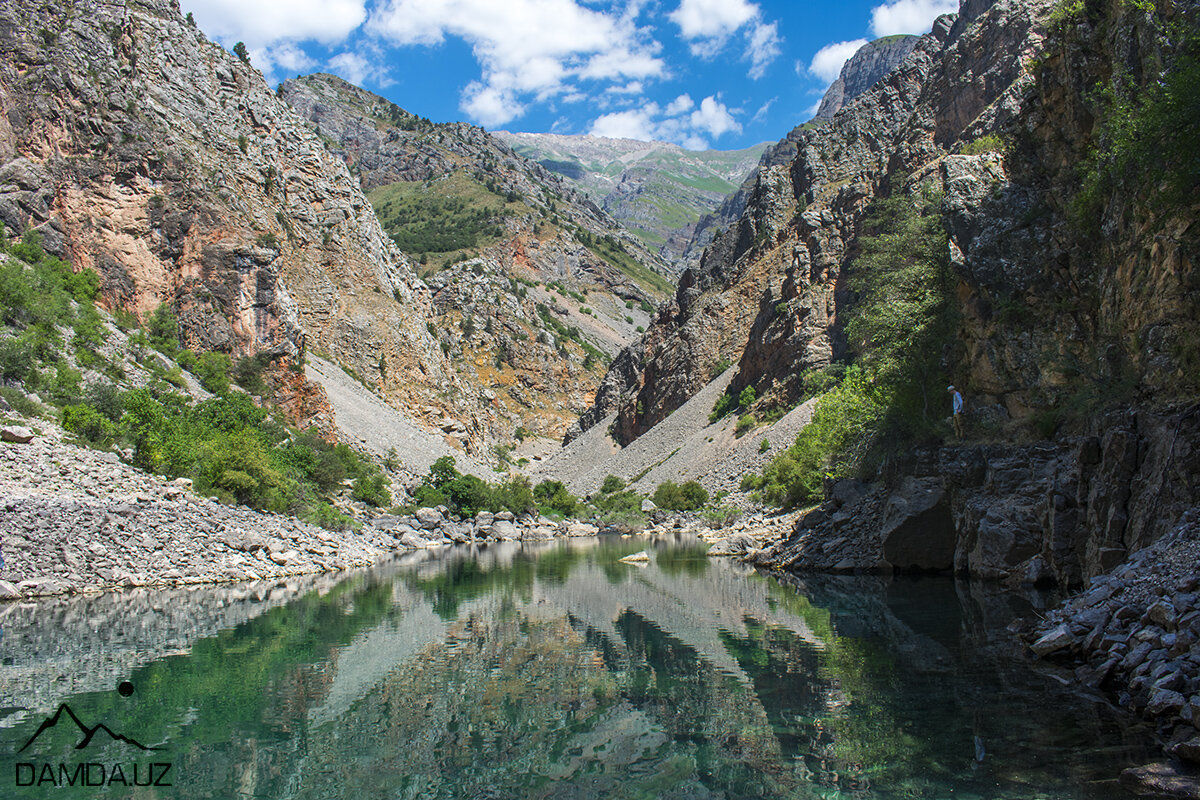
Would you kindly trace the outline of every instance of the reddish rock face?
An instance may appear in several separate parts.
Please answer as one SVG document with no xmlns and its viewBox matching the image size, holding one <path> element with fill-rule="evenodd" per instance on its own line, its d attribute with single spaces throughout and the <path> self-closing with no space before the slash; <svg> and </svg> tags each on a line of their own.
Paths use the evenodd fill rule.
<svg viewBox="0 0 1200 800">
<path fill-rule="evenodd" d="M 439 415 L 454 408 L 441 392 L 456 394 L 457 379 L 425 325 L 432 317 L 428 294 L 407 260 L 383 233 L 362 191 L 345 166 L 265 84 L 260 74 L 203 37 L 168 0 L 62 8 L 17 0 L 0 6 L 0 102 L 6 112 L 0 125 L 0 219 L 11 233 L 31 226 L 41 232 L 47 249 L 101 275 L 103 304 L 146 314 L 166 302 L 178 313 L 185 346 L 225 351 L 235 356 L 263 353 L 296 359 L 304 342 L 365 376 L 377 371 L 382 355 L 398 378 L 392 400 L 437 406 Z"/>
</svg>

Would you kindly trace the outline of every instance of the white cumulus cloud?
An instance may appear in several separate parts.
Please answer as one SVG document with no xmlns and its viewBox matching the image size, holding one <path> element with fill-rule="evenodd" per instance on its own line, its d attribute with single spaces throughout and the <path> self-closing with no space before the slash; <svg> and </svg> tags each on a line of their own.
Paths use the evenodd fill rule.
<svg viewBox="0 0 1200 800">
<path fill-rule="evenodd" d="M 959 6 L 958 0 L 898 0 L 872 8 L 871 32 L 876 36 L 880 37 L 898 34 L 921 34 L 929 31 L 937 17 L 949 13 L 957 13 Z"/>
<path fill-rule="evenodd" d="M 727 132 L 741 132 L 741 125 L 732 116 L 726 106 L 710 96 L 705 98 L 698 109 L 691 114 L 690 119 L 693 127 L 710 135 L 715 138 Z"/>
<path fill-rule="evenodd" d="M 867 39 L 857 39 L 849 41 L 837 42 L 826 45 L 818 51 L 807 68 L 808 72 L 817 77 L 828 85 L 837 79 L 845 62 L 867 43 Z"/>
<path fill-rule="evenodd" d="M 761 7 L 756 3 L 745 0 L 680 0 L 680 5 L 667 16 L 679 27 L 682 38 L 687 41 L 692 54 L 704 58 L 712 58 L 725 49 L 732 37 L 742 30 L 746 45 L 742 59 L 751 65 L 747 75 L 756 80 L 764 74 L 767 67 L 780 55 L 782 40 L 779 35 L 777 23 L 765 21 Z"/>
<path fill-rule="evenodd" d="M 727 37 L 760 14 L 759 6 L 746 0 L 681 0 L 679 7 L 667 16 L 678 25 L 684 38 L 690 40 Z"/>
<path fill-rule="evenodd" d="M 278 42 L 313 40 L 328 44 L 341 41 L 367 19 L 364 0 L 234 0 L 182 0 L 182 11 L 193 13 L 199 27 L 208 35 L 228 45 L 242 40 L 251 49 L 264 47 Z"/>
<path fill-rule="evenodd" d="M 602 115 L 593 122 L 589 134 L 595 136 L 650 141 L 654 140 L 672 142 L 693 150 L 707 149 L 710 140 L 729 132 L 740 132 L 742 128 L 728 108 L 715 96 L 705 97 L 697 107 L 691 97 L 685 94 L 678 97 L 664 108 L 652 102 L 638 108 Z"/>
<path fill-rule="evenodd" d="M 459 106 L 483 125 L 501 125 L 523 114 L 530 97 L 541 100 L 558 95 L 575 95 L 580 80 L 601 80 L 627 83 L 663 75 L 666 64 L 656 55 L 660 46 L 635 25 L 636 9 L 620 15 L 594 10 L 571 0 L 386 0 L 373 12 L 367 28 L 395 45 L 438 44 L 450 35 L 467 41 L 481 66 L 482 76 L 465 89 Z"/>
</svg>

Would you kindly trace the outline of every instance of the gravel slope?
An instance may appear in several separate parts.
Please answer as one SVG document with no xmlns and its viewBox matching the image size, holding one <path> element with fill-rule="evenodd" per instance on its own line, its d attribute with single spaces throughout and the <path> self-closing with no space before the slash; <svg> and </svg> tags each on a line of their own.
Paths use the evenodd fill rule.
<svg viewBox="0 0 1200 800">
<path fill-rule="evenodd" d="M 335 364 L 309 353 L 306 358 L 305 375 L 325 388 L 335 413 L 336 422 L 341 440 L 349 444 L 356 444 L 381 457 L 395 447 L 400 468 L 397 472 L 407 472 L 413 481 L 427 473 L 430 465 L 437 459 L 446 455 L 454 456 L 459 472 L 475 474 L 485 479 L 494 479 L 494 473 L 475 458 L 449 445 L 440 434 L 422 428 L 407 416 L 367 390 Z"/>
<path fill-rule="evenodd" d="M 737 367 L 732 367 L 711 382 L 666 419 L 623 449 L 618 447 L 608 434 L 611 417 L 594 426 L 550 458 L 533 468 L 534 482 L 547 477 L 564 481 L 573 493 L 586 494 L 596 491 L 607 474 L 617 475 L 628 481 L 643 475 L 633 486 L 639 491 L 649 493 L 665 480 L 682 481 L 696 479 L 710 491 L 736 491 L 744 473 L 760 470 L 763 464 L 791 443 L 811 418 L 815 400 L 804 403 L 773 424 L 758 427 L 738 439 L 735 435 L 737 416 L 731 415 L 710 425 L 708 417 L 716 401 L 730 384 Z M 769 450 L 759 452 L 764 438 L 769 444 Z"/>
</svg>

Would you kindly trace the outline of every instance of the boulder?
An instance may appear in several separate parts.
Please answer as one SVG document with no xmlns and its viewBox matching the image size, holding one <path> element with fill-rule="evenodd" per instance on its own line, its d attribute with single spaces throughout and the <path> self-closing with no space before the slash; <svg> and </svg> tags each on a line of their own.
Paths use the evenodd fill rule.
<svg viewBox="0 0 1200 800">
<path fill-rule="evenodd" d="M 738 533 L 719 540 L 712 545 L 706 555 L 727 557 L 744 555 L 758 549 L 757 541 L 747 533 Z"/>
<path fill-rule="evenodd" d="M 624 563 L 648 563 L 650 559 L 646 551 L 644 550 L 624 557 L 618 560 Z"/>
<path fill-rule="evenodd" d="M 953 567 L 956 533 L 947 495 L 940 479 L 919 479 L 905 478 L 900 487 L 888 498 L 881 528 L 884 560 L 897 569 L 947 570 Z"/>
<path fill-rule="evenodd" d="M 22 598 L 22 593 L 14 585 L 7 581 L 0 580 L 0 601 L 15 600 Z"/>
<path fill-rule="evenodd" d="M 1044 657 L 1074 645 L 1077 639 L 1071 632 L 1068 626 L 1064 623 L 1057 626 L 1044 634 L 1031 645 L 1031 650 L 1040 657 Z"/>
<path fill-rule="evenodd" d="M 1126 769 L 1121 773 L 1119 781 L 1122 786 L 1139 795 L 1153 795 L 1177 798 L 1200 798 L 1200 775 L 1183 766 L 1164 762 Z"/>
<path fill-rule="evenodd" d="M 32 430 L 23 426 L 6 426 L 0 429 L 0 439 L 6 442 L 23 444 L 31 442 L 35 435 Z"/>
<path fill-rule="evenodd" d="M 440 526 L 443 521 L 443 517 L 441 513 L 433 508 L 418 508 L 415 513 L 416 518 L 420 527 L 427 530 L 431 530 Z"/>
<path fill-rule="evenodd" d="M 1146 713 L 1153 717 L 1177 715 L 1188 701 L 1180 692 L 1168 689 L 1160 689 L 1155 692 L 1146 708 Z"/>
<path fill-rule="evenodd" d="M 499 519 L 499 514 L 496 520 L 491 527 L 491 537 L 495 539 L 504 540 L 513 540 L 519 538 L 520 532 L 516 525 L 510 520 Z"/>
<path fill-rule="evenodd" d="M 403 547 L 414 549 L 422 549 L 428 547 L 429 543 L 425 539 L 414 532 L 410 530 L 403 532 L 399 538 L 399 544 Z"/>
<path fill-rule="evenodd" d="M 1185 741 L 1179 742 L 1171 746 L 1170 753 L 1177 758 L 1183 761 L 1193 764 L 1200 764 L 1200 737 L 1195 737 Z"/>
</svg>

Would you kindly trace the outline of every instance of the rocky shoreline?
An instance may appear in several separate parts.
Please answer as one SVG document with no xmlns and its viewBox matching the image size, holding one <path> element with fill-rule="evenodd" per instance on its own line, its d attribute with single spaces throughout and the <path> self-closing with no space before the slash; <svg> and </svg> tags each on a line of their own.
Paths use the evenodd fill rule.
<svg viewBox="0 0 1200 800">
<path fill-rule="evenodd" d="M 115 453 L 85 449 L 69 443 L 55 425 L 33 423 L 37 430 L 30 441 L 0 443 L 0 540 L 6 565 L 0 572 L 0 601 L 144 586 L 172 586 L 265 580 L 370 566 L 405 551 L 467 542 L 538 541 L 564 536 L 596 536 L 599 527 L 579 521 L 559 522 L 542 517 L 484 513 L 471 520 L 458 520 L 437 509 L 419 509 L 414 516 L 382 516 L 369 520 L 359 530 L 329 531 L 291 517 L 225 504 L 194 494 L 187 479 L 170 481 L 138 470 L 122 462 Z"/>
<path fill-rule="evenodd" d="M 1139 552 L 1109 574 L 1092 579 L 1089 589 L 1054 610 L 1024 634 L 1034 655 L 1073 669 L 1075 680 L 1083 686 L 1104 692 L 1119 704 L 1153 722 L 1172 760 L 1129 770 L 1122 774 L 1122 783 L 1137 792 L 1179 797 L 1200 797 L 1200 605 L 1200 509 L 1192 509 L 1168 535 Z"/>
<path fill-rule="evenodd" d="M 574 519 L 556 520 L 540 515 L 484 512 L 462 520 L 441 507 L 417 509 L 412 515 L 382 515 L 367 519 L 359 530 L 330 531 L 287 516 L 224 504 L 195 494 L 186 478 L 172 481 L 142 472 L 122 462 L 115 453 L 86 449 L 70 443 L 61 429 L 49 423 L 32 423 L 38 429 L 29 441 L 0 443 L 0 538 L 5 564 L 0 573 L 0 601 L 148 586 L 164 587 L 277 579 L 374 565 L 404 552 L 460 544 L 482 544 L 507 541 L 536 542 L 559 538 L 596 536 L 604 530 L 599 524 Z M 740 556 L 767 546 L 791 529 L 795 515 L 749 515 L 728 528 L 715 530 L 693 516 L 657 512 L 643 534 L 693 533 L 714 545 L 712 555 Z"/>
</svg>

